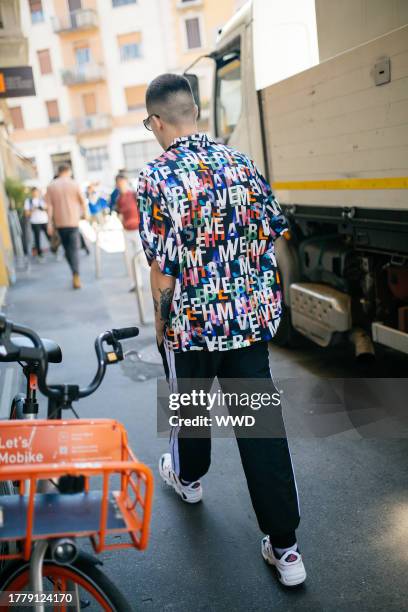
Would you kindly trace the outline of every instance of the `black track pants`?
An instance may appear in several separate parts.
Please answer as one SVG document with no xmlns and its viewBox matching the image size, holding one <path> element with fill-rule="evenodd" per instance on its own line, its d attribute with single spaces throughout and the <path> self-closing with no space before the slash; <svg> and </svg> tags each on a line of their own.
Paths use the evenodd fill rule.
<svg viewBox="0 0 408 612">
<path fill-rule="evenodd" d="M 237 442 L 252 502 L 260 528 L 265 533 L 270 535 L 275 546 L 289 546 L 294 543 L 294 532 L 300 521 L 297 491 L 288 444 L 286 438 L 250 438 L 238 437 Z M 249 347 L 221 352 L 195 351 L 180 353 L 172 353 L 162 344 L 160 348 L 167 379 L 172 383 L 177 380 L 177 391 L 181 392 L 180 385 L 183 379 L 208 379 L 208 392 L 214 378 L 217 377 L 224 392 L 228 390 L 228 379 L 251 378 L 271 379 L 269 361 L 268 346 L 266 342 L 258 342 Z M 171 432 L 170 441 L 173 467 L 180 478 L 187 482 L 198 480 L 208 471 L 211 459 L 211 437 L 183 437 L 183 427 L 174 427 Z"/>
<path fill-rule="evenodd" d="M 60 236 L 64 251 L 66 259 L 73 274 L 79 274 L 79 229 L 76 227 L 66 227 L 62 228 L 58 228 L 58 232 Z"/>
</svg>

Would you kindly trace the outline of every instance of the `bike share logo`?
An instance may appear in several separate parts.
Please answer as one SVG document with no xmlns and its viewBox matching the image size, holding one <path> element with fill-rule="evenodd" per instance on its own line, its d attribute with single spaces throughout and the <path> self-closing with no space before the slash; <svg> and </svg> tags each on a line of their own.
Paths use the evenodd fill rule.
<svg viewBox="0 0 408 612">
<path fill-rule="evenodd" d="M 7 464 L 7 465 L 20 464 L 29 464 L 42 463 L 44 458 L 43 453 L 30 451 L 35 433 L 34 429 L 29 436 L 17 435 L 5 438 L 4 435 L 0 435 L 0 465 Z"/>
</svg>

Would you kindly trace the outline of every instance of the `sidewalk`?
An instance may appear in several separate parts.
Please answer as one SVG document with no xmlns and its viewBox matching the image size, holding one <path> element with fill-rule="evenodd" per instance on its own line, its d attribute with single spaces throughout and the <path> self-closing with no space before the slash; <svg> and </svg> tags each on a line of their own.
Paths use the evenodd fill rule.
<svg viewBox="0 0 408 612">
<path fill-rule="evenodd" d="M 123 363 L 108 368 L 104 383 L 96 393 L 75 407 L 81 416 L 118 418 L 127 427 L 131 445 L 138 457 L 152 468 L 155 476 L 155 494 L 150 543 L 146 552 L 120 551 L 103 554 L 104 570 L 123 592 L 135 610 L 199 612 L 256 612 L 351 612 L 377 610 L 400 611 L 405 604 L 407 518 L 406 514 L 407 440 L 353 440 L 347 433 L 332 438 L 291 440 L 291 448 L 300 494 L 302 521 L 299 535 L 308 573 L 307 585 L 291 592 L 281 587 L 260 556 L 260 535 L 251 506 L 236 445 L 234 439 L 214 439 L 211 473 L 203 479 L 204 501 L 195 507 L 184 505 L 176 495 L 159 481 L 157 468 L 158 458 L 166 449 L 166 442 L 156 436 L 156 378 L 163 374 L 154 345 L 154 329 L 151 323 L 140 327 L 140 337 L 124 342 L 124 349 L 133 351 Z M 6 313 L 11 319 L 35 328 L 39 334 L 59 342 L 63 350 L 64 362 L 50 367 L 49 381 L 88 384 L 95 371 L 94 337 L 103 330 L 139 324 L 135 296 L 129 293 L 122 253 L 104 253 L 102 257 L 102 278 L 96 281 L 93 256 L 80 255 L 83 290 L 72 291 L 66 261 L 57 262 L 49 255 L 44 265 L 33 264 L 30 274 L 20 275 L 17 284 L 8 291 Z M 295 352 L 273 349 L 271 366 L 275 375 L 301 376 L 311 372 L 326 376 L 345 375 L 345 354 L 307 349 Z M 146 309 L 152 319 L 151 300 L 146 286 Z M 138 361 L 138 351 L 149 363 Z"/>
</svg>

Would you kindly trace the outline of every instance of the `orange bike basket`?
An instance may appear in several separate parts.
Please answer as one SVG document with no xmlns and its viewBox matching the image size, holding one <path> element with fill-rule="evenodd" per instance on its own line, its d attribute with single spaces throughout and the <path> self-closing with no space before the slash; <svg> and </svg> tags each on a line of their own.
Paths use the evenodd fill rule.
<svg viewBox="0 0 408 612">
<path fill-rule="evenodd" d="M 18 493 L 0 497 L 0 541 L 14 541 L 20 543 L 19 552 L 0 554 L 0 559 L 29 558 L 33 541 L 64 536 L 89 537 L 96 552 L 105 550 L 133 547 L 144 549 L 148 541 L 153 488 L 153 477 L 150 469 L 138 461 L 128 445 L 126 430 L 118 421 L 106 419 L 80 420 L 0 421 L 0 481 L 13 481 L 18 483 Z M 85 479 L 84 492 L 71 494 L 60 493 L 57 488 L 50 493 L 37 493 L 38 480 L 51 480 L 55 482 L 63 475 L 82 475 Z M 128 534 L 127 542 L 107 543 L 107 535 Z M 92 477 L 102 478 L 102 488 L 96 489 L 90 486 Z M 110 489 L 114 474 L 118 482 L 115 490 Z"/>
</svg>

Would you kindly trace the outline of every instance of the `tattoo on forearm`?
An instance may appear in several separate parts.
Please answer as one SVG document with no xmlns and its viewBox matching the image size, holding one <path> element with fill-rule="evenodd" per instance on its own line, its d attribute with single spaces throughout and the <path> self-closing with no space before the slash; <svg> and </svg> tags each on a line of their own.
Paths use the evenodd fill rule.
<svg viewBox="0 0 408 612">
<path fill-rule="evenodd" d="M 160 293 L 160 316 L 163 321 L 167 321 L 169 317 L 170 311 L 173 295 L 173 290 L 169 288 L 163 290 L 159 289 Z"/>
</svg>

